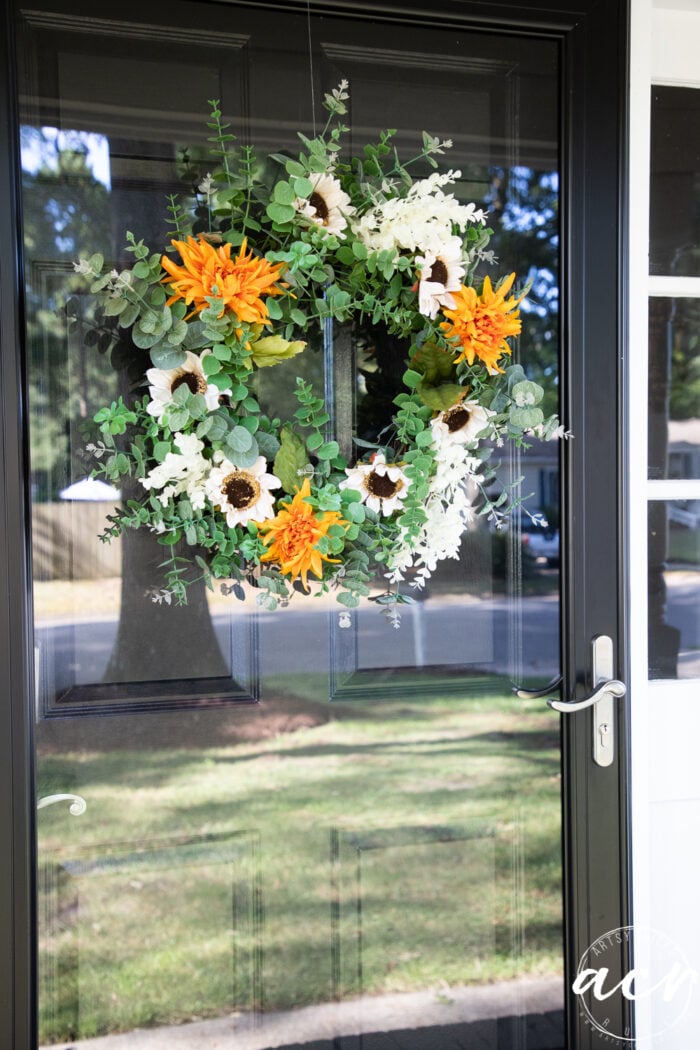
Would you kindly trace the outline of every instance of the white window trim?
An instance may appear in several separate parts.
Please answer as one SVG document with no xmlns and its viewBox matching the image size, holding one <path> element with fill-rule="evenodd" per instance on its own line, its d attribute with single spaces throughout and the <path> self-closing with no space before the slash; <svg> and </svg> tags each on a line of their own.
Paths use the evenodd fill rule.
<svg viewBox="0 0 700 1050">
<path fill-rule="evenodd" d="M 664 912 L 658 897 L 658 875 L 652 829 L 659 806 L 674 806 L 699 797 L 695 736 L 690 726 L 700 723 L 697 680 L 648 681 L 647 508 L 649 500 L 700 498 L 700 481 L 648 481 L 647 417 L 648 413 L 648 296 L 700 297 L 700 278 L 649 277 L 649 252 L 650 90 L 652 84 L 700 88 L 700 0 L 631 0 L 630 99 L 629 253 L 628 322 L 629 385 L 628 422 L 629 461 L 628 496 L 629 548 L 629 594 L 631 730 L 633 921 L 636 926 L 650 928 Z M 653 1030 L 650 1003 L 642 998 L 636 1004 L 637 1041 L 646 1046 Z M 653 973 L 653 960 L 642 940 L 638 940 L 635 966 Z M 678 1050 L 691 1046 L 679 1031 Z M 694 910 L 694 901 L 686 901 L 687 909 Z M 693 1022 L 699 1021 L 695 1004 Z M 697 1046 L 696 1032 L 691 1045 Z"/>
</svg>

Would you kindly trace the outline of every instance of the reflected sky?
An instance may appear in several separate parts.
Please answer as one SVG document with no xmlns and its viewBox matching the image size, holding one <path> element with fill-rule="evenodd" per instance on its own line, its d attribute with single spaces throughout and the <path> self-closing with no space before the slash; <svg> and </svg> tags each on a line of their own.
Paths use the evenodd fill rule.
<svg viewBox="0 0 700 1050">
<path fill-rule="evenodd" d="M 27 173 L 34 174 L 43 166 L 54 170 L 58 169 L 58 157 L 61 152 L 67 150 L 82 151 L 86 153 L 88 167 L 92 172 L 96 180 L 102 183 L 107 189 L 111 189 L 111 176 L 109 154 L 109 142 L 106 136 L 94 133 L 75 131 L 64 131 L 51 127 L 36 128 L 24 124 L 21 128 L 21 158 L 22 170 Z"/>
</svg>

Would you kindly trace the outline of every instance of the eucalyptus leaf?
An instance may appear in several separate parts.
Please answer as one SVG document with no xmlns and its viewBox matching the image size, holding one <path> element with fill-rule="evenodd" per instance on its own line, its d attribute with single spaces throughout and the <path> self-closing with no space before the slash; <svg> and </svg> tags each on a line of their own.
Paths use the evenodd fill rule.
<svg viewBox="0 0 700 1050">
<path fill-rule="evenodd" d="M 236 453 L 243 453 L 249 450 L 253 444 L 254 440 L 249 430 L 239 424 L 232 429 L 227 438 L 226 445 Z"/>
<path fill-rule="evenodd" d="M 280 441 L 274 435 L 264 431 L 258 430 L 256 433 L 256 438 L 260 453 L 267 461 L 271 462 L 275 457 L 280 448 Z"/>
<path fill-rule="evenodd" d="M 516 427 L 523 429 L 528 429 L 538 425 L 543 421 L 544 417 L 542 410 L 537 407 L 513 407 L 510 411 L 509 417 L 512 424 Z"/>
<path fill-rule="evenodd" d="M 193 320 L 187 323 L 187 332 L 182 345 L 185 350 L 194 350 L 206 347 L 209 341 L 205 333 L 206 327 L 200 320 Z"/>
<path fill-rule="evenodd" d="M 253 466 L 260 453 L 258 447 L 257 443 L 254 438 L 250 447 L 248 450 L 235 451 L 230 457 L 237 467 L 243 469 L 247 469 Z"/>
</svg>

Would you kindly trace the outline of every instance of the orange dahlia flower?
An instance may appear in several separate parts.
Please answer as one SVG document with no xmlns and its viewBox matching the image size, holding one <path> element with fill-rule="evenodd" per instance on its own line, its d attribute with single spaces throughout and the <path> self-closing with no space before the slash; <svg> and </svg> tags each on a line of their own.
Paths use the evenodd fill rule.
<svg viewBox="0 0 700 1050">
<path fill-rule="evenodd" d="M 504 371 L 498 364 L 499 356 L 513 352 L 505 339 L 521 332 L 520 311 L 516 308 L 525 296 L 506 298 L 516 275 L 512 273 L 495 292 L 492 287 L 489 277 L 485 277 L 482 291 L 479 296 L 474 288 L 462 285 L 460 290 L 451 293 L 455 303 L 454 308 L 443 308 L 442 313 L 449 319 L 439 325 L 449 338 L 456 337 L 462 345 L 462 351 L 455 359 L 455 363 L 465 360 L 472 365 L 476 356 L 484 363 L 491 374 Z"/>
<path fill-rule="evenodd" d="M 347 526 L 339 511 L 326 511 L 318 518 L 313 507 L 307 500 L 310 494 L 310 483 L 308 477 L 290 503 L 278 512 L 275 518 L 259 523 L 263 541 L 270 549 L 260 558 L 261 562 L 277 562 L 283 574 L 290 576 L 292 582 L 300 576 L 304 586 L 308 590 L 307 574 L 311 570 L 320 580 L 323 570 L 323 562 L 336 563 L 338 559 L 332 559 L 320 551 L 316 545 L 323 536 L 327 535 L 330 527 L 335 524 Z"/>
<path fill-rule="evenodd" d="M 172 293 L 168 301 L 168 306 L 180 298 L 195 307 L 189 316 L 208 307 L 207 297 L 215 296 L 223 301 L 224 309 L 232 312 L 238 320 L 252 324 L 269 324 L 267 307 L 261 297 L 281 294 L 283 290 L 276 283 L 279 279 L 284 263 L 272 264 L 246 250 L 248 243 L 244 240 L 236 257 L 231 259 L 232 244 L 211 245 L 201 234 L 198 240 L 189 236 L 186 241 L 171 240 L 181 257 L 183 265 L 179 266 L 168 257 L 162 255 L 161 264 L 169 275 L 162 283 L 169 285 Z"/>
</svg>

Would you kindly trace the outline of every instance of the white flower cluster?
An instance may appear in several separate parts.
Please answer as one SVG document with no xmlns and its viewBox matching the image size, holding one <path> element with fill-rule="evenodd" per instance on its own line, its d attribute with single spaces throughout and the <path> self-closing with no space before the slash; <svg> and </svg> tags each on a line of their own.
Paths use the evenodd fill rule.
<svg viewBox="0 0 700 1050">
<path fill-rule="evenodd" d="M 442 174 L 436 173 L 413 184 L 404 197 L 390 199 L 378 204 L 352 223 L 353 233 L 372 251 L 389 250 L 440 254 L 446 242 L 453 236 L 455 228 L 462 231 L 471 223 L 486 223 L 486 214 L 472 203 L 462 206 L 452 194 L 443 193 L 441 186 L 457 181 L 462 172 L 451 170 Z"/>
<path fill-rule="evenodd" d="M 449 558 L 456 560 L 466 524 L 473 518 L 467 482 L 478 474 L 480 463 L 463 444 L 450 441 L 440 441 L 434 431 L 434 445 L 437 468 L 424 506 L 426 517 L 417 540 L 400 539 L 392 556 L 387 577 L 393 583 L 404 579 L 406 570 L 412 567 L 418 570 L 412 586 L 420 588 L 436 568 L 439 561 Z"/>
<path fill-rule="evenodd" d="M 205 505 L 205 494 L 204 481 L 211 466 L 201 453 L 205 445 L 193 434 L 187 435 L 179 432 L 174 435 L 174 445 L 180 451 L 167 453 L 164 460 L 150 471 L 146 477 L 138 479 L 146 490 L 157 489 L 161 490 L 157 498 L 164 508 L 173 497 L 186 494 L 194 509 L 203 509 Z"/>
</svg>

